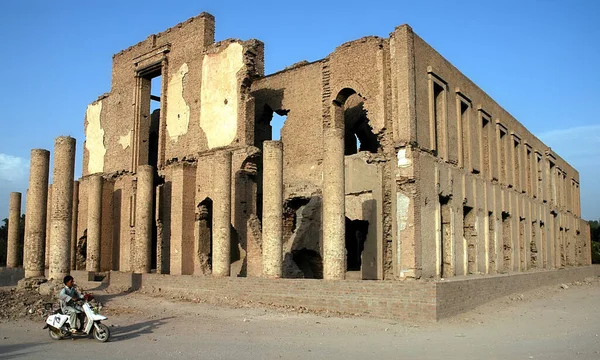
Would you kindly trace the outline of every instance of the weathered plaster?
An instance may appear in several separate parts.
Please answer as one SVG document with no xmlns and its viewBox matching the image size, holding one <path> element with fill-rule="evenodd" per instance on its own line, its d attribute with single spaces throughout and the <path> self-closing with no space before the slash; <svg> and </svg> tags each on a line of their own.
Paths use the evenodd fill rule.
<svg viewBox="0 0 600 360">
<path fill-rule="evenodd" d="M 402 167 L 400 168 L 406 167 L 410 167 L 412 163 L 410 159 L 407 156 L 407 150 L 404 148 L 399 150 L 397 155 L 398 161 L 398 167 Z"/>
<path fill-rule="evenodd" d="M 408 222 L 408 216 L 410 201 L 409 197 L 401 193 L 397 193 L 396 213 L 397 213 L 397 238 L 397 264 L 401 264 L 401 232 L 405 230 L 407 226 Z"/>
<path fill-rule="evenodd" d="M 212 148 L 229 145 L 235 139 L 237 131 L 239 89 L 237 73 L 244 66 L 242 45 L 238 43 L 231 43 L 226 49 L 218 53 L 205 55 L 203 61 L 201 89 L 210 89 L 201 92 L 201 102 L 200 125 L 206 135 L 208 147 Z"/>
<path fill-rule="evenodd" d="M 94 104 L 89 104 L 86 113 L 87 124 L 86 131 L 86 141 L 85 146 L 89 153 L 88 172 L 90 174 L 96 173 L 104 171 L 104 157 L 106 153 L 106 150 L 104 142 L 104 130 L 101 125 L 100 118 L 102 107 L 102 101 L 99 101 Z"/>
<path fill-rule="evenodd" d="M 132 130 L 130 130 L 126 135 L 122 136 L 119 137 L 119 143 L 122 147 L 123 149 L 127 149 L 131 144 L 131 140 Z"/>
<path fill-rule="evenodd" d="M 189 70 L 187 63 L 184 63 L 174 75 L 170 78 L 167 90 L 167 94 L 168 104 L 166 113 L 166 126 L 169 137 L 171 140 L 176 142 L 180 136 L 185 135 L 188 131 L 190 112 L 190 108 L 183 96 L 183 81 Z"/>
</svg>

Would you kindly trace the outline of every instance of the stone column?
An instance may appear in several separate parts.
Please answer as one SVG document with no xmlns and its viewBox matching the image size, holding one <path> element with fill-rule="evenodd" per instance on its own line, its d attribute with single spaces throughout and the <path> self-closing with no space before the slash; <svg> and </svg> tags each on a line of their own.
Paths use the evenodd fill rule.
<svg viewBox="0 0 600 360">
<path fill-rule="evenodd" d="M 73 192 L 72 215 L 71 242 L 70 243 L 70 270 L 76 270 L 76 257 L 77 235 L 78 218 L 79 194 L 79 181 L 73 181 Z"/>
<path fill-rule="evenodd" d="M 10 268 L 19 267 L 18 258 L 18 250 L 21 210 L 21 193 L 17 192 L 11 192 L 9 200 L 9 215 L 8 230 L 7 253 L 7 261 L 6 266 Z"/>
<path fill-rule="evenodd" d="M 26 243 L 28 235 L 28 226 L 27 217 L 25 217 L 24 232 L 23 256 L 23 268 L 25 268 L 25 261 L 27 257 L 27 250 Z M 24 212 L 26 212 L 28 207 L 29 193 L 29 189 L 26 190 L 25 203 L 25 208 Z"/>
<path fill-rule="evenodd" d="M 151 264 L 152 224 L 154 220 L 153 205 L 153 196 L 154 192 L 153 179 L 153 167 L 149 165 L 141 165 L 137 167 L 137 185 L 135 207 L 135 253 L 131 255 L 133 264 L 132 268 L 135 273 L 150 273 L 151 269 Z M 89 229 L 88 231 L 88 242 L 89 240 Z"/>
<path fill-rule="evenodd" d="M 262 247 L 263 255 L 263 276 L 267 277 L 278 278 L 282 276 L 282 253 L 283 249 L 282 245 L 283 227 L 283 144 L 279 141 L 265 141 L 263 144 L 263 217 Z"/>
<path fill-rule="evenodd" d="M 48 185 L 46 208 L 46 222 L 45 245 L 45 261 L 44 265 L 45 269 L 48 269 L 50 261 L 49 258 L 50 253 L 51 233 L 51 225 L 52 203 L 52 184 Z"/>
<path fill-rule="evenodd" d="M 44 260 L 46 228 L 46 213 L 49 171 L 49 151 L 42 149 L 33 149 L 31 152 L 29 187 L 27 195 L 26 220 L 27 226 L 25 244 L 25 254 L 24 265 L 26 278 L 44 276 Z"/>
<path fill-rule="evenodd" d="M 50 250 L 49 279 L 61 280 L 70 273 L 70 246 L 71 232 L 73 184 L 74 172 L 75 151 L 76 142 L 74 138 L 66 136 L 58 136 L 55 141 L 53 175 L 51 226 Z"/>
<path fill-rule="evenodd" d="M 215 154 L 213 161 L 213 187 L 214 191 L 213 208 L 213 226 L 212 230 L 213 234 L 212 267 L 213 276 L 230 276 L 230 252 L 231 202 L 231 185 L 232 153 L 229 151 L 222 151 Z"/>
<path fill-rule="evenodd" d="M 325 128 L 324 133 L 323 172 L 323 252 L 323 275 L 324 279 L 345 279 L 345 187 L 344 130 L 337 128 Z"/>
<path fill-rule="evenodd" d="M 97 272 L 101 271 L 100 267 L 101 247 L 101 234 L 102 212 L 102 190 L 103 180 L 102 175 L 94 175 L 89 178 L 88 193 L 88 214 L 87 231 L 86 266 L 86 270 L 90 272 Z"/>
</svg>

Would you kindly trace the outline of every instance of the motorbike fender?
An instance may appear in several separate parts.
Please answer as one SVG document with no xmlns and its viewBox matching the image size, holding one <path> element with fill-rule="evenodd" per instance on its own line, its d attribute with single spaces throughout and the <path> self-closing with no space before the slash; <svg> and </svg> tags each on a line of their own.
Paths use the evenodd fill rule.
<svg viewBox="0 0 600 360">
<path fill-rule="evenodd" d="M 106 317 L 99 314 L 94 313 L 94 312 L 91 307 L 88 303 L 86 303 L 83 305 L 83 309 L 87 317 L 93 321 L 100 321 L 108 319 Z"/>
<path fill-rule="evenodd" d="M 67 315 L 55 314 L 54 315 L 50 315 L 46 320 L 46 324 L 55 328 L 61 328 L 67 320 L 69 318 Z"/>
<path fill-rule="evenodd" d="M 102 321 L 107 319 L 107 317 L 99 314 L 93 314 L 92 316 L 92 320 L 95 321 Z"/>
</svg>

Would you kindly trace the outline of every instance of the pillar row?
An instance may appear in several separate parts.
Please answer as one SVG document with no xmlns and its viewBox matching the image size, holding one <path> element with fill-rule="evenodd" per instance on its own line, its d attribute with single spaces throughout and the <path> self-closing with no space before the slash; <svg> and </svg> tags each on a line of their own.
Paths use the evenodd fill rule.
<svg viewBox="0 0 600 360">
<path fill-rule="evenodd" d="M 44 262 L 46 227 L 46 213 L 49 171 L 49 151 L 42 149 L 34 149 L 31 151 L 30 164 L 30 168 L 29 187 L 27 195 L 25 253 L 24 265 L 26 278 L 44 276 Z"/>
<path fill-rule="evenodd" d="M 18 259 L 18 250 L 19 236 L 21 212 L 21 193 L 17 192 L 11 192 L 9 200 L 9 215 L 8 224 L 7 259 L 6 267 L 13 268 L 19 266 Z"/>
<path fill-rule="evenodd" d="M 61 280 L 70 273 L 70 245 L 71 233 L 73 185 L 76 146 L 76 142 L 74 138 L 66 136 L 60 136 L 55 139 L 52 194 L 50 253 L 50 260 L 48 278 L 51 279 Z"/>
<path fill-rule="evenodd" d="M 214 276 L 230 276 L 230 257 L 231 250 L 230 237 L 231 215 L 231 185 L 232 153 L 229 151 L 222 151 L 215 154 L 213 162 L 213 187 L 214 191 L 213 208 L 213 248 L 212 269 Z"/>
<path fill-rule="evenodd" d="M 88 211 L 86 261 L 86 270 L 92 272 L 97 272 L 101 271 L 100 267 L 101 261 L 101 233 L 102 211 L 102 194 L 103 180 L 102 175 L 94 175 L 89 178 L 88 195 Z"/>
<path fill-rule="evenodd" d="M 151 269 L 151 264 L 152 224 L 154 220 L 153 205 L 153 196 L 154 192 L 153 179 L 153 167 L 149 165 L 140 165 L 137 169 L 137 185 L 135 205 L 135 252 L 131 257 L 133 264 L 133 271 L 137 273 L 150 273 Z"/>
<path fill-rule="evenodd" d="M 263 200 L 262 233 L 263 269 L 263 276 L 267 277 L 278 278 L 282 276 L 282 258 L 283 246 L 282 242 L 283 232 L 283 144 L 279 141 L 265 141 L 263 144 Z"/>
<path fill-rule="evenodd" d="M 345 180 L 344 147 L 344 130 L 337 128 L 325 128 L 324 133 L 323 174 L 323 259 L 324 270 L 323 273 L 324 279 L 345 279 Z"/>
</svg>

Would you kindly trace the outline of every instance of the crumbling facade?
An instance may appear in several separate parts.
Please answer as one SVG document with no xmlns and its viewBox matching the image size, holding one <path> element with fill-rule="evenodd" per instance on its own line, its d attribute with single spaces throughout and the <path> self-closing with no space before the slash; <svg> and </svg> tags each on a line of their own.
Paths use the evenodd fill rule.
<svg viewBox="0 0 600 360">
<path fill-rule="evenodd" d="M 405 25 L 396 28 L 388 38 L 368 37 L 344 44 L 320 61 L 300 63 L 265 77 L 263 44 L 258 40 L 214 42 L 214 17 L 204 13 L 113 55 L 112 89 L 87 106 L 82 177 L 77 184 L 72 207 L 61 205 L 64 211 L 74 211 L 71 251 L 84 251 L 87 271 L 155 272 L 175 275 L 366 279 L 435 278 L 558 268 L 591 264 L 588 224 L 580 219 L 579 174 Z M 29 273 L 39 275 L 44 258 L 39 238 L 45 233 L 46 197 L 40 184 L 29 188 L 39 217 L 28 219 L 28 240 L 31 248 Z M 272 141 L 272 114 L 286 115 L 280 141 Z M 66 197 L 74 189 L 65 185 L 52 185 L 52 203 Z M 67 239 L 65 223 L 59 237 L 51 227 L 52 242 Z M 43 174 L 31 173 L 36 185 L 48 173 L 46 162 Z M 82 269 L 78 254 L 70 258 L 72 268 Z M 54 270 L 62 274 L 66 263 Z"/>
</svg>

